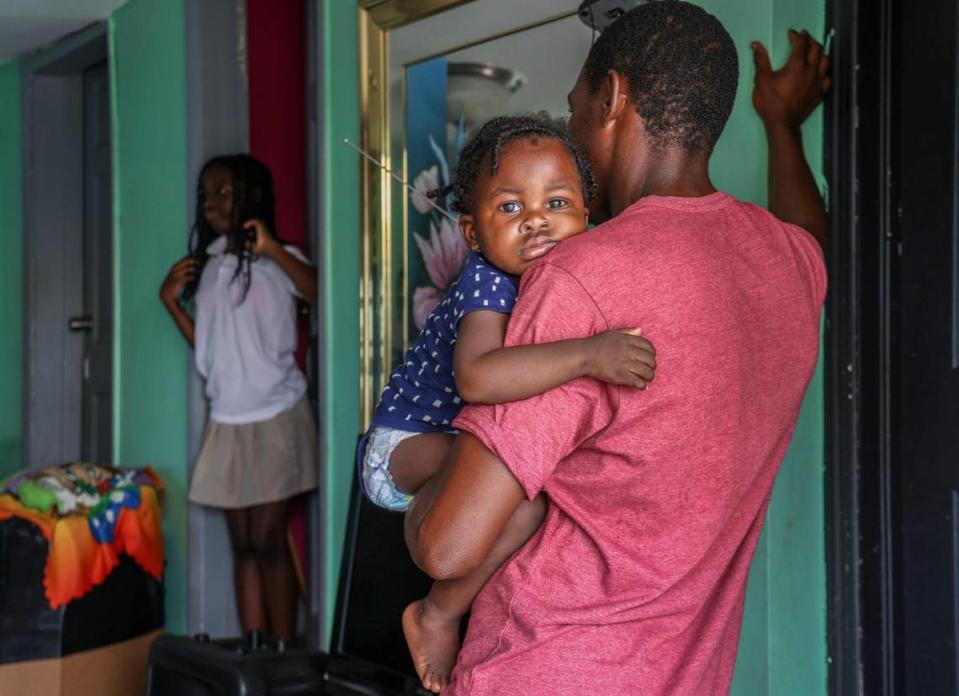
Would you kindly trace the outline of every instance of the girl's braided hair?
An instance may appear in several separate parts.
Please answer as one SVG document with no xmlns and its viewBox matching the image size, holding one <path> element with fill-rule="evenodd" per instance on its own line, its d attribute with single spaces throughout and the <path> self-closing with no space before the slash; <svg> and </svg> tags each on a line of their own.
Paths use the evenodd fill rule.
<svg viewBox="0 0 959 696">
<path fill-rule="evenodd" d="M 197 279 L 184 288 L 183 299 L 188 300 L 195 295 L 198 284 L 199 274 L 208 259 L 207 248 L 218 236 L 206 220 L 204 208 L 203 174 L 213 167 L 223 167 L 231 172 L 233 187 L 232 227 L 227 234 L 227 253 L 233 253 L 239 258 L 233 280 L 239 279 L 243 285 L 243 299 L 250 287 L 252 254 L 246 245 L 252 234 L 242 228 L 243 224 L 254 219 L 260 219 L 275 238 L 275 200 L 272 174 L 267 166 L 249 154 L 236 154 L 215 157 L 206 162 L 200 172 L 197 185 L 197 197 L 194 225 L 190 235 L 189 252 L 200 261 Z"/>
<path fill-rule="evenodd" d="M 584 202 L 588 204 L 595 189 L 595 182 L 585 157 L 570 136 L 564 121 L 555 119 L 545 112 L 534 114 L 496 117 L 485 123 L 463 148 L 451 184 L 428 194 L 431 198 L 443 198 L 452 193 L 453 199 L 450 205 L 453 211 L 463 214 L 471 214 L 475 206 L 474 193 L 482 166 L 487 163 L 490 174 L 495 175 L 499 169 L 501 152 L 504 146 L 517 140 L 540 137 L 557 140 L 567 149 L 575 163 L 580 177 Z"/>
</svg>

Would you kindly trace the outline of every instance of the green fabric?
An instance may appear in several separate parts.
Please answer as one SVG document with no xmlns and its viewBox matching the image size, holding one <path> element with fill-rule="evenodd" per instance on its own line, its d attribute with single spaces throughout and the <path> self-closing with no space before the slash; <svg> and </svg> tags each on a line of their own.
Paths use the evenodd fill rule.
<svg viewBox="0 0 959 696">
<path fill-rule="evenodd" d="M 24 506 L 33 509 L 43 512 L 50 510 L 53 506 L 57 504 L 57 497 L 53 491 L 40 485 L 31 479 L 26 479 L 14 492 Z"/>
</svg>

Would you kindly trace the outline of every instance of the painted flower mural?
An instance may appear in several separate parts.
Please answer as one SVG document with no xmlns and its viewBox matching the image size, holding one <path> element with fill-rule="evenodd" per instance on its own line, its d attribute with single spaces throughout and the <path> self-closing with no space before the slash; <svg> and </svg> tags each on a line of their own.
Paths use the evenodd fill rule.
<svg viewBox="0 0 959 696">
<path fill-rule="evenodd" d="M 442 299 L 445 291 L 458 276 L 468 250 L 459 228 L 454 226 L 450 220 L 443 218 L 438 222 L 430 221 L 430 232 L 428 240 L 414 232 L 414 237 L 423 259 L 428 274 L 434 286 L 418 287 L 413 291 L 413 314 L 415 325 L 422 330 L 427 317 Z"/>
<path fill-rule="evenodd" d="M 445 155 L 430 135 L 429 144 L 438 164 L 428 167 L 415 177 L 410 197 L 414 207 L 420 214 L 429 216 L 429 233 L 427 237 L 414 231 L 413 236 L 432 285 L 415 287 L 412 297 L 412 313 L 415 326 L 422 331 L 427 317 L 442 300 L 445 292 L 458 276 L 468 251 L 458 225 L 458 216 L 450 212 L 448 197 L 432 199 L 427 196 L 429 192 L 445 187 L 449 181 L 449 169 Z"/>
<path fill-rule="evenodd" d="M 421 214 L 428 214 L 432 212 L 433 208 L 430 200 L 428 196 L 429 192 L 439 189 L 439 173 L 438 164 L 433 166 L 421 172 L 414 180 L 413 186 L 414 190 L 411 194 L 411 200 L 416 210 Z"/>
</svg>

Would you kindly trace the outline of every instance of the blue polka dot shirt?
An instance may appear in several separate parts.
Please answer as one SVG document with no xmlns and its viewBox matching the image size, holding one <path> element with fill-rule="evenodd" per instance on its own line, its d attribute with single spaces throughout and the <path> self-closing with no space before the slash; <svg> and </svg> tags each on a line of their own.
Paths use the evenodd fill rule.
<svg viewBox="0 0 959 696">
<path fill-rule="evenodd" d="M 424 329 L 417 340 L 406 352 L 403 363 L 393 371 L 373 417 L 373 424 L 417 432 L 450 431 L 452 422 L 464 405 L 456 389 L 453 367 L 453 351 L 457 338 L 459 321 L 466 314 L 476 311 L 492 311 L 507 314 L 512 311 L 517 296 L 518 280 L 493 266 L 479 254 L 470 252 L 459 277 L 449 288 L 445 298 L 427 318 Z"/>
</svg>

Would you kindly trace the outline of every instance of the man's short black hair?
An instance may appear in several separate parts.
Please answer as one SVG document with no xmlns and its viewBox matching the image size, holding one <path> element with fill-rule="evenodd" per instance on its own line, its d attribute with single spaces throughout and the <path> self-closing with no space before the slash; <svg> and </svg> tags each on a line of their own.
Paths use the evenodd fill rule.
<svg viewBox="0 0 959 696">
<path fill-rule="evenodd" d="M 595 92 L 610 70 L 616 70 L 628 79 L 631 98 L 650 138 L 659 145 L 677 145 L 690 152 L 710 152 L 718 139 L 732 110 L 738 83 L 738 59 L 735 46 L 730 36 L 718 19 L 696 5 L 676 0 L 660 0 L 641 5 L 626 13 L 605 30 L 591 49 L 584 68 L 591 91 Z"/>
</svg>

